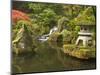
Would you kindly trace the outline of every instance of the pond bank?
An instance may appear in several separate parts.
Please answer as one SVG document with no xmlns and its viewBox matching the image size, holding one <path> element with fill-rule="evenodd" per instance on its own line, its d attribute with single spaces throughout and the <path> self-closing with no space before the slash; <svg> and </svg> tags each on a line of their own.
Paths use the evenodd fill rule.
<svg viewBox="0 0 100 75">
<path fill-rule="evenodd" d="M 59 43 L 53 42 L 49 42 L 51 43 L 45 42 L 39 42 L 38 46 L 35 48 L 36 52 L 36 53 L 32 55 L 33 54 L 29 55 L 31 54 L 27 55 L 17 56 L 13 55 L 13 59 L 12 60 L 14 64 L 12 66 L 13 73 L 21 73 L 34 72 L 45 72 L 50 71 L 48 72 L 55 71 L 64 71 L 79 70 L 83 70 L 94 69 L 97 67 L 95 66 L 96 62 L 94 58 L 94 60 L 83 60 L 77 59 L 65 54 L 62 50 L 62 45 L 60 41 Z M 21 70 L 21 72 L 19 71 Z M 20 67 L 20 70 L 19 69 Z"/>
<path fill-rule="evenodd" d="M 91 47 L 92 48 L 88 47 L 83 47 L 72 45 L 63 45 L 63 51 L 64 53 L 74 57 L 82 59 L 86 59 L 95 58 L 96 56 L 96 51 L 94 47 L 93 48 Z"/>
</svg>

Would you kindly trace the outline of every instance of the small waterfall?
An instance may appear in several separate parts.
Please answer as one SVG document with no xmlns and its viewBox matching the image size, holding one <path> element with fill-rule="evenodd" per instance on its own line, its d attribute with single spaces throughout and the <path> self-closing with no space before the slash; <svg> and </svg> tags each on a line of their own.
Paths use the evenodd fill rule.
<svg viewBox="0 0 100 75">
<path fill-rule="evenodd" d="M 59 29 L 55 26 L 51 29 L 50 30 L 49 34 L 47 34 L 40 36 L 38 40 L 43 41 L 47 41 L 50 35 L 54 32 L 58 30 Z"/>
</svg>

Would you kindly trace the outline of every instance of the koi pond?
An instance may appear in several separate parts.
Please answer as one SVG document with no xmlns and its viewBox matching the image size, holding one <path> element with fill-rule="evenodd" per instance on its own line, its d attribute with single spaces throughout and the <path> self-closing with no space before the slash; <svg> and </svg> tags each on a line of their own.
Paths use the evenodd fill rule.
<svg viewBox="0 0 100 75">
<path fill-rule="evenodd" d="M 59 43 L 53 42 L 38 42 L 38 45 L 35 49 L 36 52 L 31 54 L 29 53 L 17 56 L 13 54 L 12 57 L 12 72 L 15 73 L 28 73 L 32 72 L 30 73 L 43 72 L 47 72 L 62 71 L 67 71 L 78 70 L 82 70 L 95 69 L 96 67 L 96 60 L 94 59 L 84 60 L 73 57 L 70 56 L 65 54 L 62 50 L 62 45 L 60 41 Z"/>
</svg>

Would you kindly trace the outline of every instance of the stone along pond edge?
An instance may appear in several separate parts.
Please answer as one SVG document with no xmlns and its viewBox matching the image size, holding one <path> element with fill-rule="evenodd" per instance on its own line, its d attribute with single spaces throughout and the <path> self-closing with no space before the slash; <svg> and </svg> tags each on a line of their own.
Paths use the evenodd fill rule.
<svg viewBox="0 0 100 75">
<path fill-rule="evenodd" d="M 95 47 L 87 47 L 79 46 L 68 44 L 64 45 L 63 44 L 63 49 L 62 50 L 64 53 L 77 58 L 81 59 L 85 59 L 96 58 L 96 51 Z"/>
</svg>

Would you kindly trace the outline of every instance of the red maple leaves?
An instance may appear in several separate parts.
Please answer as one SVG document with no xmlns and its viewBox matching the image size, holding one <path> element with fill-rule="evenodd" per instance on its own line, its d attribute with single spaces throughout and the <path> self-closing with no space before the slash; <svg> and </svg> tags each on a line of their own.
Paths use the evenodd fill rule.
<svg viewBox="0 0 100 75">
<path fill-rule="evenodd" d="M 29 17 L 28 17 L 26 13 L 25 15 L 25 13 L 18 10 L 12 10 L 12 22 L 15 23 L 20 20 L 30 21 L 29 22 L 31 21 Z"/>
</svg>

